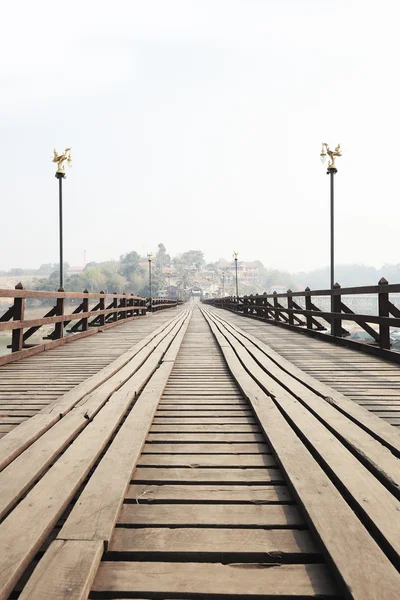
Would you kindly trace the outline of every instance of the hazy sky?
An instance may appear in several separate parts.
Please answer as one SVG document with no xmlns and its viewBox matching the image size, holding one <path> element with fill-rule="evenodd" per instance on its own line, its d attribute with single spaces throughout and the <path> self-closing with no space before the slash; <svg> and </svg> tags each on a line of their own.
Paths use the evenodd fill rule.
<svg viewBox="0 0 400 600">
<path fill-rule="evenodd" d="M 203 249 L 208 259 L 229 258 L 235 248 L 243 259 L 261 259 L 266 265 L 293 270 L 308 269 L 329 263 L 329 180 L 319 159 L 321 142 L 341 143 L 343 153 L 336 178 L 337 263 L 362 262 L 379 266 L 385 262 L 399 262 L 399 55 L 399 1 L 341 0 L 72 0 L 4 1 L 0 3 L 0 269 L 58 261 L 58 196 L 51 151 L 72 145 L 73 165 L 64 183 L 65 259 L 71 264 L 82 264 L 84 248 L 89 260 L 103 261 L 134 249 L 144 254 L 162 241 L 172 255 L 188 249 Z"/>
</svg>

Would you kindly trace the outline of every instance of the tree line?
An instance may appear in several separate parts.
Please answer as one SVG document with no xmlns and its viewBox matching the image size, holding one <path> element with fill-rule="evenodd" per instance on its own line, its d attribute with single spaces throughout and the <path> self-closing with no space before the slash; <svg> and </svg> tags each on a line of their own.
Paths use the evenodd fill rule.
<svg viewBox="0 0 400 600">
<path fill-rule="evenodd" d="M 68 274 L 69 264 L 64 263 L 65 281 L 64 286 L 66 291 L 82 291 L 86 289 L 90 292 L 96 292 L 103 291 L 107 293 L 133 293 L 140 296 L 148 297 L 150 293 L 149 286 L 149 274 L 147 258 L 141 257 L 137 251 L 133 250 L 120 256 L 119 260 L 113 260 L 102 262 L 89 262 L 81 272 Z M 174 267 L 176 274 L 174 279 L 177 287 L 183 290 L 190 286 L 193 281 L 193 267 L 200 270 L 205 263 L 203 252 L 199 250 L 190 250 L 173 258 L 168 254 L 164 244 L 160 243 L 155 254 L 151 259 L 152 267 L 152 295 L 156 296 L 162 291 L 167 291 L 168 285 L 168 268 Z M 33 277 L 33 289 L 53 291 L 58 289 L 59 281 L 59 265 L 55 264 L 52 269 L 47 279 Z"/>
</svg>

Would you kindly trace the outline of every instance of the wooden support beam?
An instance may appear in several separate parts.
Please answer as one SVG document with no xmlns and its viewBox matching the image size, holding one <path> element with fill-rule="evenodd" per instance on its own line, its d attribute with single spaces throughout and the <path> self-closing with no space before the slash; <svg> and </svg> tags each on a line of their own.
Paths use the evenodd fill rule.
<svg viewBox="0 0 400 600">
<path fill-rule="evenodd" d="M 24 298 L 14 298 L 13 321 L 24 321 L 25 300 Z M 21 351 L 23 348 L 23 327 L 12 330 L 12 340 L 11 347 L 13 352 Z M 24 288 L 21 282 L 15 286 L 15 290 L 23 290 Z"/>
</svg>

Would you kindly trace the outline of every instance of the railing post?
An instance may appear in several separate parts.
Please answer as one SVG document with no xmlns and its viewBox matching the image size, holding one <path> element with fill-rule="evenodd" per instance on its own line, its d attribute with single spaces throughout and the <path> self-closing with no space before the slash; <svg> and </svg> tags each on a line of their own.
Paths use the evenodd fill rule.
<svg viewBox="0 0 400 600">
<path fill-rule="evenodd" d="M 54 339 L 60 339 L 64 337 L 64 322 L 62 321 L 55 324 L 54 337 Z M 64 314 L 64 305 L 65 299 L 63 298 L 57 298 L 56 303 L 56 316 L 63 316 Z M 62 287 L 60 287 L 58 291 L 59 292 L 63 292 L 66 290 Z"/>
<path fill-rule="evenodd" d="M 18 329 L 12 329 L 12 339 L 11 346 L 12 352 L 16 352 L 23 349 L 23 327 Z M 14 298 L 13 321 L 22 321 L 24 318 L 25 302 L 25 298 Z M 21 290 L 25 289 L 22 283 L 18 283 L 15 287 L 16 290 Z"/>
<path fill-rule="evenodd" d="M 293 299 L 292 295 L 293 293 L 291 289 L 288 289 L 287 292 L 287 302 L 288 308 L 289 310 L 293 310 Z M 294 325 L 294 315 L 292 312 L 288 312 L 288 317 L 289 325 Z"/>
<path fill-rule="evenodd" d="M 389 304 L 389 296 L 388 292 L 380 291 L 378 293 L 378 301 L 379 317 L 390 317 Z M 390 325 L 385 324 L 380 321 L 379 326 L 379 338 L 380 348 L 385 349 L 390 349 Z M 388 281 L 382 277 L 378 283 L 379 286 L 384 286 L 388 285 Z"/>
<path fill-rule="evenodd" d="M 83 298 L 82 301 L 83 313 L 89 312 L 89 298 Z M 82 331 L 88 331 L 88 317 L 83 317 L 82 320 Z M 88 289 L 84 289 L 83 293 L 88 294 L 89 293 Z"/>
<path fill-rule="evenodd" d="M 338 337 L 342 337 L 342 321 L 338 318 L 332 317 L 331 326 L 331 335 Z M 333 293 L 333 296 L 331 304 L 334 313 L 341 313 L 341 295 Z M 340 289 L 341 286 L 336 282 L 333 287 L 333 292 Z"/>
<path fill-rule="evenodd" d="M 260 299 L 260 316 L 264 318 L 265 319 L 269 319 L 269 314 L 267 309 L 268 305 L 267 292 L 263 292 L 262 297 Z"/>
<path fill-rule="evenodd" d="M 248 314 L 248 300 L 246 295 L 244 296 L 243 297 L 243 314 L 246 315 Z"/>
<path fill-rule="evenodd" d="M 103 294 L 99 301 L 99 310 L 101 311 L 105 310 L 105 293 L 102 289 L 99 294 Z M 103 314 L 99 316 L 99 326 L 104 326 L 105 324 L 105 320 L 106 316 L 107 315 Z"/>
<path fill-rule="evenodd" d="M 127 306 L 127 298 L 123 298 L 122 300 L 121 298 L 120 307 L 122 308 L 126 308 Z M 122 319 L 126 319 L 127 317 L 127 311 L 124 311 L 120 314 L 122 314 Z M 126 297 L 126 292 L 124 290 L 123 295 L 125 295 Z"/>
<path fill-rule="evenodd" d="M 275 322 L 279 322 L 279 313 L 277 309 L 279 308 L 278 306 L 278 302 L 277 293 L 275 290 L 273 293 L 273 302 L 275 310 L 274 315 Z"/>
<path fill-rule="evenodd" d="M 305 307 L 307 311 L 311 311 L 312 309 L 312 302 L 311 295 L 307 294 L 307 293 L 311 291 L 309 287 L 305 287 Z M 310 315 L 306 315 L 306 323 L 307 329 L 313 330 L 312 323 L 312 316 Z"/>
<path fill-rule="evenodd" d="M 117 309 L 118 307 L 118 299 L 116 298 L 113 299 L 112 307 L 113 309 Z M 117 311 L 112 314 L 112 319 L 115 323 L 118 319 L 118 311 Z M 114 294 L 117 294 L 116 290 L 115 292 L 114 290 Z"/>
<path fill-rule="evenodd" d="M 135 316 L 135 311 L 133 310 L 134 304 L 134 299 L 132 298 L 133 294 L 134 293 L 131 293 L 131 297 L 127 300 L 127 306 L 131 308 L 132 309 L 128 311 L 126 315 L 128 319 L 128 316 L 131 317 Z"/>
</svg>

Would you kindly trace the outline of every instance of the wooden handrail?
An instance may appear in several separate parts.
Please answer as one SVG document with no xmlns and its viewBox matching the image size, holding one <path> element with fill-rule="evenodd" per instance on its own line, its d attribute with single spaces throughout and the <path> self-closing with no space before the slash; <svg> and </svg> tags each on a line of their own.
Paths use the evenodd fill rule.
<svg viewBox="0 0 400 600">
<path fill-rule="evenodd" d="M 0 298 L 8 298 L 13 299 L 13 303 L 0 318 L 0 331 L 11 331 L 11 343 L 8 347 L 12 350 L 11 354 L 0 356 L 0 365 L 8 363 L 28 355 L 32 355 L 51 347 L 90 335 L 113 325 L 146 315 L 146 298 L 138 296 L 114 293 L 90 293 L 86 290 L 82 292 L 68 292 L 62 291 L 54 292 L 31 290 L 26 290 L 19 283 L 14 290 L 0 289 Z M 46 307 L 46 314 L 39 318 L 25 318 L 26 303 L 27 299 L 53 299 L 55 303 L 52 308 Z M 27 344 L 27 340 L 43 326 L 55 324 L 54 330 L 43 339 L 52 341 L 45 343 Z M 66 312 L 66 301 L 80 299 L 80 304 L 70 313 Z M 97 303 L 91 310 L 89 306 L 90 299 L 99 299 Z M 70 329 L 65 329 L 71 322 L 75 322 Z"/>
<path fill-rule="evenodd" d="M 32 355 L 51 347 L 93 334 L 125 321 L 146 315 L 148 311 L 149 299 L 140 296 L 105 292 L 91 293 L 86 290 L 80 292 L 25 290 L 22 284 L 18 284 L 15 289 L 0 289 L 0 298 L 10 298 L 14 302 L 0 317 L 0 332 L 9 331 L 11 335 L 11 342 L 8 347 L 12 350 L 11 354 L 0 356 L 0 365 L 8 363 L 28 355 Z M 25 318 L 26 302 L 30 299 L 54 300 L 54 304 L 50 309 L 47 303 L 45 316 L 38 318 Z M 27 344 L 27 340 L 42 327 L 55 324 L 54 330 L 43 339 L 52 341 L 42 344 Z M 152 298 L 152 310 L 156 311 L 176 307 L 179 303 L 177 299 L 165 298 Z M 74 307 L 72 312 L 68 314 L 66 301 L 80 299 L 79 305 Z M 93 308 L 89 309 L 89 302 L 92 298 L 98 300 Z M 73 321 L 69 330 L 65 328 Z"/>
<path fill-rule="evenodd" d="M 59 298 L 70 299 L 78 299 L 86 298 L 91 299 L 109 297 L 120 299 L 127 298 L 132 298 L 140 300 L 144 300 L 144 298 L 139 296 L 127 296 L 126 294 L 112 293 L 76 292 L 56 291 L 54 292 L 50 291 L 28 290 L 15 287 L 15 289 L 0 289 L 0 298 L 33 298 L 31 299 L 37 298 L 42 299 L 46 298 L 55 299 Z"/>
<path fill-rule="evenodd" d="M 400 310 L 390 300 L 390 294 L 400 294 L 400 284 L 389 285 L 383 277 L 376 286 L 365 286 L 342 288 L 336 283 L 333 290 L 311 290 L 307 288 L 303 291 L 293 292 L 289 290 L 285 293 L 269 293 L 250 295 L 239 297 L 233 296 L 222 298 L 210 298 L 202 302 L 280 325 L 317 334 L 326 328 L 316 319 L 322 319 L 329 324 L 331 336 L 336 340 L 345 338 L 351 334 L 342 327 L 342 321 L 355 322 L 371 336 L 372 342 L 378 345 L 380 349 L 387 352 L 391 349 L 390 327 L 400 328 Z M 351 296 L 372 296 L 376 301 L 378 314 L 373 315 L 354 313 L 343 301 L 343 295 Z M 315 296 L 327 296 L 333 296 L 333 311 L 322 310 L 315 305 L 311 299 Z M 293 299 L 304 297 L 304 308 Z M 287 306 L 283 306 L 278 300 L 287 299 Z M 378 325 L 378 331 L 372 328 L 369 324 Z"/>
</svg>

